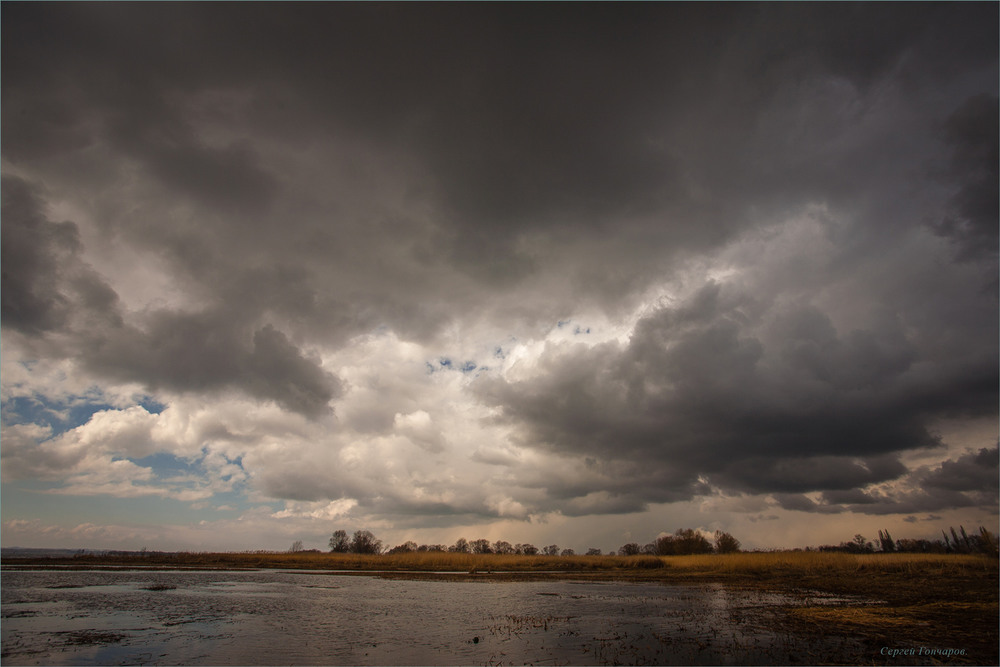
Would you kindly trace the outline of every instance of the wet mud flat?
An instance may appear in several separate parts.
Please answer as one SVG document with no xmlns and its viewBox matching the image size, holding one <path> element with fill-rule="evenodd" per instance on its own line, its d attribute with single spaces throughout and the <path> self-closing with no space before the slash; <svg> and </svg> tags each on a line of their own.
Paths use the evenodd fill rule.
<svg viewBox="0 0 1000 667">
<path fill-rule="evenodd" d="M 855 636 L 830 634 L 820 639 L 788 630 L 780 621 L 784 609 L 868 604 L 864 599 L 809 595 L 786 596 L 755 589 L 732 589 L 721 584 L 684 585 L 605 581 L 430 581 L 268 571 L 248 572 L 109 571 L 73 572 L 6 571 L 2 573 L 2 644 L 0 656 L 4 665 L 102 664 L 207 665 L 337 664 L 366 665 L 427 664 L 443 665 L 742 664 L 855 664 L 877 660 Z"/>
</svg>

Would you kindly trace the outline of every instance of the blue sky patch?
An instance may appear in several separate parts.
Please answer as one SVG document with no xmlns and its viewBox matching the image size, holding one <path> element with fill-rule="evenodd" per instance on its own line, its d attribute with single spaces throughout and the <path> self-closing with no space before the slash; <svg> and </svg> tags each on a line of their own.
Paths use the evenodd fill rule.
<svg viewBox="0 0 1000 667">
<path fill-rule="evenodd" d="M 0 414 L 4 424 L 11 425 L 32 423 L 51 428 L 52 438 L 87 423 L 96 412 L 117 409 L 104 401 L 95 401 L 91 396 L 85 395 L 73 396 L 66 400 L 57 401 L 49 400 L 38 393 L 31 396 L 16 396 L 0 403 Z M 149 396 L 143 396 L 137 404 L 151 414 L 159 414 L 165 409 L 166 405 Z"/>
<path fill-rule="evenodd" d="M 11 425 L 32 423 L 50 427 L 54 436 L 77 427 L 88 422 L 93 414 L 100 411 L 114 408 L 107 403 L 47 401 L 37 394 L 30 397 L 20 396 L 11 398 L 0 404 L 0 410 L 4 423 Z"/>
<path fill-rule="evenodd" d="M 167 405 L 162 403 L 150 396 L 144 396 L 138 401 L 138 405 L 146 410 L 149 414 L 160 414 L 166 409 Z"/>
<path fill-rule="evenodd" d="M 160 452 L 152 455 L 136 459 L 131 459 L 134 464 L 144 467 L 152 468 L 159 477 L 181 474 L 194 473 L 200 472 L 200 468 L 196 463 L 192 463 L 168 453 Z"/>
</svg>

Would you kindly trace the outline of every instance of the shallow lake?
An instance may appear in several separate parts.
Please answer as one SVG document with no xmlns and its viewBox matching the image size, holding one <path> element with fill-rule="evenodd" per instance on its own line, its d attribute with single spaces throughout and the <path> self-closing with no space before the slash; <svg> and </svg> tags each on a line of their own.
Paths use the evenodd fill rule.
<svg viewBox="0 0 1000 667">
<path fill-rule="evenodd" d="M 610 582 L 426 581 L 266 570 L 243 572 L 137 571 L 3 571 L 0 607 L 1 658 L 4 665 L 59 664 L 248 665 L 401 665 L 786 664 L 846 661 L 861 648 L 849 637 L 806 638 L 775 629 L 776 604 L 821 604 L 820 596 L 805 599 L 731 589 L 713 584 L 690 586 Z"/>
</svg>

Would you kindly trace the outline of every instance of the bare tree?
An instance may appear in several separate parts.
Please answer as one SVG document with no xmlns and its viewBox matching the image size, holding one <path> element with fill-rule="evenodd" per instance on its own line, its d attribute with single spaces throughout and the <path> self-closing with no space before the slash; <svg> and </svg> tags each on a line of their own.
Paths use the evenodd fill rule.
<svg viewBox="0 0 1000 667">
<path fill-rule="evenodd" d="M 557 544 L 553 544 L 547 546 L 543 548 L 543 554 L 550 556 L 556 556 L 559 552 L 559 548 Z"/>
<path fill-rule="evenodd" d="M 693 529 L 679 529 L 674 535 L 675 553 L 679 555 L 690 554 L 703 554 L 712 552 L 712 547 L 708 540 L 700 533 Z"/>
<path fill-rule="evenodd" d="M 501 540 L 497 540 L 493 545 L 493 549 L 494 553 L 501 554 L 514 554 L 514 548 L 509 542 Z"/>
<path fill-rule="evenodd" d="M 304 550 L 303 543 L 301 540 L 294 541 L 289 550 L 289 552 L 300 552 Z"/>
<path fill-rule="evenodd" d="M 485 539 L 477 539 L 468 544 L 472 552 L 476 554 L 488 554 L 493 552 L 491 548 L 489 540 Z"/>
<path fill-rule="evenodd" d="M 370 531 L 364 530 L 359 530 L 355 532 L 350 544 L 350 551 L 359 554 L 379 554 L 382 550 L 382 542 L 373 535 Z"/>
<path fill-rule="evenodd" d="M 453 546 L 449 547 L 448 552 L 464 553 L 470 553 L 470 547 L 468 541 L 464 538 L 459 538 Z"/>
<path fill-rule="evenodd" d="M 350 541 L 345 530 L 335 530 L 330 538 L 329 545 L 330 551 L 336 553 L 346 553 L 350 551 Z"/>
<path fill-rule="evenodd" d="M 598 548 L 588 548 L 587 552 L 586 553 L 587 556 L 600 556 L 602 555 L 602 551 Z"/>
</svg>

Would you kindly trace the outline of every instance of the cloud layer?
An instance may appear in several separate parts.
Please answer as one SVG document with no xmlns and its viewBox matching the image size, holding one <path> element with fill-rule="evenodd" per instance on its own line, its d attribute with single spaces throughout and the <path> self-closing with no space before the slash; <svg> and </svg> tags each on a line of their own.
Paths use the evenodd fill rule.
<svg viewBox="0 0 1000 667">
<path fill-rule="evenodd" d="M 780 510 L 818 514 L 908 515 L 969 508 L 996 513 L 998 52 L 995 4 L 844 6 L 812 5 L 320 5 L 5 5 L 2 12 L 4 480 L 64 495 L 152 496 L 242 509 L 263 522 L 343 518 L 397 532 L 652 512 L 659 506 L 714 507 L 704 524 Z M 940 422 L 993 425 L 991 439 L 973 442 L 938 431 Z M 4 514 L 22 528 L 36 518 Z"/>
</svg>

